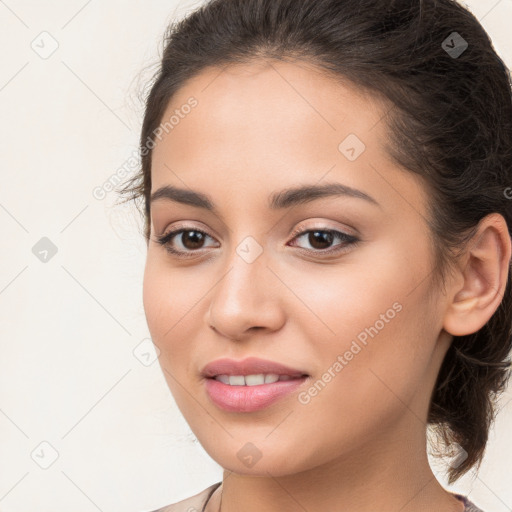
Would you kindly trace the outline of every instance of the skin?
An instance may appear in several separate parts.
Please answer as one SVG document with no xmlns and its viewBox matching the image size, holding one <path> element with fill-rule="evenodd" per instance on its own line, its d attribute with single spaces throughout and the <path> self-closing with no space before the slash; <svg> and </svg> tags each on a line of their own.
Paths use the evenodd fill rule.
<svg viewBox="0 0 512 512">
<path fill-rule="evenodd" d="M 377 503 L 381 512 L 463 511 L 463 505 L 437 482 L 426 456 L 426 417 L 434 382 L 453 335 L 474 333 L 487 322 L 501 302 L 509 268 L 511 244 L 504 219 L 498 213 L 486 217 L 443 291 L 432 282 L 433 254 L 426 223 L 428 197 L 419 177 L 395 165 L 386 152 L 385 106 L 355 87 L 334 82 L 310 64 L 254 60 L 250 64 L 208 69 L 186 83 L 171 100 L 163 120 L 194 96 L 199 104 L 163 137 L 153 150 L 152 192 L 167 184 L 207 193 L 218 208 L 218 214 L 164 199 L 151 203 L 151 231 L 143 284 L 144 309 L 152 339 L 160 351 L 159 362 L 177 405 L 205 450 L 223 467 L 222 512 L 325 511 L 373 512 Z M 250 413 L 223 412 L 210 401 L 200 371 L 208 362 L 223 357 L 238 359 L 254 356 L 277 361 L 310 374 L 303 391 L 317 381 L 366 327 L 371 326 L 397 302 L 402 308 L 307 404 L 298 402 L 298 390 L 265 409 Z M 285 210 L 273 211 L 266 204 L 271 193 L 300 184 L 321 184 L 329 181 L 351 186 L 373 197 L 379 205 L 348 196 L 323 198 Z M 208 233 L 202 244 L 193 245 L 178 234 L 170 244 L 194 257 L 179 259 L 157 243 L 155 238 L 183 225 Z M 336 238 L 323 246 L 305 235 L 290 237 L 293 229 L 332 229 L 358 236 L 360 242 L 351 246 Z M 352 132 L 367 146 L 357 159 L 350 162 L 337 147 Z M 236 253 L 237 246 L 250 235 L 264 251 L 250 264 Z M 250 468 L 236 454 L 248 441 L 256 446 L 262 457 Z M 209 502 L 208 512 L 219 510 L 220 489 Z M 322 249 L 341 247 L 341 253 L 321 256 Z"/>
</svg>

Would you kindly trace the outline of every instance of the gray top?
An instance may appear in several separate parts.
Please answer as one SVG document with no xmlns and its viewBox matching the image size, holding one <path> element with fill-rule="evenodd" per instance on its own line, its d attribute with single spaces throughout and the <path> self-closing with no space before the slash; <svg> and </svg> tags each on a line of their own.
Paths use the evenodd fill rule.
<svg viewBox="0 0 512 512">
<path fill-rule="evenodd" d="M 217 482 L 197 494 L 186 499 L 151 512 L 206 512 L 206 506 L 214 492 L 219 488 L 222 482 Z M 484 512 L 470 501 L 467 497 L 453 493 L 455 497 L 464 503 L 465 507 L 464 512 Z M 218 512 L 213 510 L 210 512 Z"/>
<path fill-rule="evenodd" d="M 465 505 L 465 507 L 464 512 L 484 512 L 479 508 L 466 497 L 459 494 L 454 494 L 456 498 L 460 499 Z"/>
</svg>

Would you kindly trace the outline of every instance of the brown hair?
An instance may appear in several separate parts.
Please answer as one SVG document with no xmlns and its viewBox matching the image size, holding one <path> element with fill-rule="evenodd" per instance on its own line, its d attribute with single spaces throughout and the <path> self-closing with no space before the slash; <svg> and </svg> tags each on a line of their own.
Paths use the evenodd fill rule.
<svg viewBox="0 0 512 512">
<path fill-rule="evenodd" d="M 495 51 L 485 30 L 470 12 L 452 0 L 211 0 L 182 20 L 171 23 L 165 36 L 163 56 L 148 95 L 140 140 L 141 169 L 120 192 L 136 202 L 142 199 L 146 241 L 150 235 L 151 148 L 148 144 L 161 122 L 165 110 L 176 91 L 189 79 L 208 67 L 250 62 L 259 58 L 309 61 L 340 80 L 345 80 L 381 98 L 391 106 L 386 117 L 390 140 L 387 150 L 398 165 L 423 177 L 430 195 L 429 222 L 436 261 L 434 277 L 444 283 L 446 272 L 455 261 L 456 250 L 463 249 L 484 216 L 496 212 L 504 216 L 512 236 L 512 213 L 507 191 L 512 183 L 512 108 L 510 72 Z M 454 338 L 442 364 L 431 400 L 427 423 L 436 428 L 447 445 L 458 443 L 467 453 L 467 459 L 448 470 L 450 484 L 482 461 L 490 426 L 495 417 L 497 395 L 504 390 L 510 375 L 509 353 L 512 341 L 512 304 L 511 275 L 509 271 L 505 294 L 495 314 L 477 333 Z"/>
</svg>

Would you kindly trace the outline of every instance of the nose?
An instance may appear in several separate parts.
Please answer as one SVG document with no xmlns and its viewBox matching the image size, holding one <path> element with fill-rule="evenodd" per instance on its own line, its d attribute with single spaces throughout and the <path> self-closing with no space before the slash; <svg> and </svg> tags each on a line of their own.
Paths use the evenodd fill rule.
<svg viewBox="0 0 512 512">
<path fill-rule="evenodd" d="M 205 322 L 219 334 L 232 340 L 241 341 L 252 336 L 255 331 L 267 330 L 271 331 L 278 330 L 283 324 L 285 316 L 283 309 L 283 284 L 269 267 L 265 253 L 260 254 L 253 262 L 235 253 L 233 258 L 230 258 L 229 267 L 214 286 L 210 295 L 210 306 L 206 314 Z"/>
</svg>

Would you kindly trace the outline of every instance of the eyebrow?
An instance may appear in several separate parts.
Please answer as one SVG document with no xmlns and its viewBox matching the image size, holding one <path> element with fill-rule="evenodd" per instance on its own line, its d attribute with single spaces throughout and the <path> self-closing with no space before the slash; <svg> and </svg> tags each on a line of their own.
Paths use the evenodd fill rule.
<svg viewBox="0 0 512 512">
<path fill-rule="evenodd" d="M 269 208 L 273 211 L 307 203 L 321 198 L 337 196 L 351 197 L 361 199 L 380 207 L 381 206 L 374 198 L 360 190 L 339 183 L 335 182 L 321 185 L 304 185 L 286 189 L 272 194 L 269 198 Z M 215 204 L 209 196 L 203 193 L 189 189 L 184 189 L 169 185 L 167 185 L 158 189 L 151 195 L 150 202 L 164 199 L 204 209 L 218 214 Z"/>
</svg>

